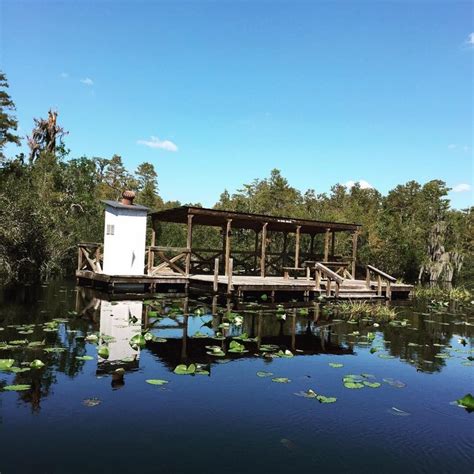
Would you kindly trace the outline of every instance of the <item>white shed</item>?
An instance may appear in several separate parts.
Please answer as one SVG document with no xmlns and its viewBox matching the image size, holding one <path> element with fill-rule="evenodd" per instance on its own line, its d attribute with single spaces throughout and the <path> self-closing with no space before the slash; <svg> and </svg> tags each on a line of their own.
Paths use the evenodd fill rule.
<svg viewBox="0 0 474 474">
<path fill-rule="evenodd" d="M 124 199 L 120 202 L 112 201 L 103 201 L 106 207 L 105 212 L 104 238 L 103 257 L 103 273 L 109 275 L 144 275 L 146 238 L 146 227 L 148 208 L 144 206 L 133 204 L 134 193 L 126 191 L 123 194 Z"/>
</svg>

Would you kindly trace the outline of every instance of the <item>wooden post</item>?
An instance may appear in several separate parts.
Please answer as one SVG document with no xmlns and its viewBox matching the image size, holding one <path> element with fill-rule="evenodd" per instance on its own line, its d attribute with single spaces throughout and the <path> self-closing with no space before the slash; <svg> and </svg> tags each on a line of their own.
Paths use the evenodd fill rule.
<svg viewBox="0 0 474 474">
<path fill-rule="evenodd" d="M 377 295 L 380 296 L 382 295 L 382 280 L 380 275 L 377 275 Z"/>
<path fill-rule="evenodd" d="M 218 291 L 218 285 L 219 267 L 219 258 L 215 258 L 214 267 L 214 273 L 213 290 L 216 294 Z"/>
<path fill-rule="evenodd" d="M 192 224 L 193 216 L 192 214 L 188 214 L 187 219 L 187 241 L 186 246 L 187 250 L 186 261 L 186 276 L 189 276 L 191 267 L 191 260 L 192 238 Z"/>
<path fill-rule="evenodd" d="M 321 282 L 321 271 L 318 269 L 316 269 L 315 276 L 315 288 L 318 290 L 322 289 L 321 288 L 320 284 Z"/>
<path fill-rule="evenodd" d="M 386 280 L 386 299 L 387 297 L 390 301 L 391 299 L 392 294 L 391 289 L 391 282 L 390 280 Z"/>
<path fill-rule="evenodd" d="M 262 227 L 261 247 L 260 268 L 260 273 L 261 277 L 265 277 L 266 263 L 266 249 L 267 231 L 267 227 L 268 223 L 264 223 Z"/>
<path fill-rule="evenodd" d="M 149 248 L 148 253 L 147 271 L 148 275 L 151 275 L 154 263 L 154 250 L 151 248 Z M 154 247 L 155 245 L 156 237 L 156 233 L 154 229 L 152 229 L 150 247 Z"/>
<path fill-rule="evenodd" d="M 297 226 L 296 231 L 295 251 L 295 268 L 299 268 L 299 264 L 300 244 L 300 232 L 301 226 Z"/>
<path fill-rule="evenodd" d="M 78 247 L 77 264 L 77 268 L 78 270 L 82 270 L 83 260 L 82 249 L 79 245 Z"/>
<path fill-rule="evenodd" d="M 331 258 L 334 262 L 335 248 L 335 231 L 332 231 L 331 242 Z"/>
<path fill-rule="evenodd" d="M 255 230 L 255 237 L 254 256 L 254 274 L 257 274 L 258 254 L 259 234 L 259 230 Z"/>
<path fill-rule="evenodd" d="M 367 289 L 370 289 L 371 287 L 371 281 L 370 272 L 369 268 L 366 268 L 366 285 Z"/>
<path fill-rule="evenodd" d="M 229 275 L 229 265 L 231 250 L 231 241 L 230 237 L 231 231 L 231 227 L 232 219 L 227 219 L 227 222 L 225 236 L 225 275 Z"/>
<path fill-rule="evenodd" d="M 330 233 L 330 229 L 326 229 L 324 247 L 324 262 L 328 262 L 329 254 L 329 243 Z"/>
<path fill-rule="evenodd" d="M 233 258 L 229 258 L 228 267 L 228 275 L 227 273 L 228 280 L 228 284 L 227 293 L 229 294 L 231 293 L 233 289 L 232 282 L 233 264 Z"/>
<path fill-rule="evenodd" d="M 357 247 L 358 231 L 353 232 L 352 247 L 352 276 L 355 280 L 356 276 L 356 263 Z"/>
</svg>

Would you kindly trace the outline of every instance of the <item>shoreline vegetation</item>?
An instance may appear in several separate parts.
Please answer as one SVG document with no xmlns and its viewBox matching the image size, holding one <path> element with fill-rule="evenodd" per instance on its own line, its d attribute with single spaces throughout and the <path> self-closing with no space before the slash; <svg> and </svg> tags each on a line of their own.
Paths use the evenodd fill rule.
<svg viewBox="0 0 474 474">
<path fill-rule="evenodd" d="M 0 72 L 0 127 L 3 131 L 0 146 L 0 285 L 42 281 L 58 276 L 73 276 L 76 259 L 76 246 L 79 241 L 101 242 L 103 238 L 103 208 L 100 201 L 106 199 L 117 200 L 125 188 L 137 192 L 136 202 L 154 209 L 166 209 L 184 204 L 177 201 L 164 201 L 158 190 L 158 172 L 151 163 L 142 163 L 133 171 L 127 170 L 121 156 L 103 157 L 74 157 L 64 142 L 67 132 L 58 124 L 58 113 L 50 111 L 47 119 L 35 119 L 34 129 L 26 139 L 30 150 L 28 157 L 23 153 L 6 156 L 6 146 L 10 150 L 23 139 L 18 135 L 14 104 L 8 93 L 6 75 Z M 232 194 L 224 189 L 214 207 L 219 209 L 323 220 L 361 223 L 363 228 L 359 237 L 359 265 L 370 263 L 405 281 L 412 282 L 418 279 L 436 281 L 472 281 L 474 264 L 474 232 L 472 208 L 461 210 L 451 209 L 448 197 L 449 188 L 439 179 L 422 184 L 412 181 L 397 186 L 384 195 L 372 188 L 364 189 L 357 184 L 349 188 L 340 184 L 333 185 L 329 193 L 320 193 L 313 189 L 301 191 L 292 186 L 275 168 L 268 178 L 254 180 Z M 182 246 L 186 240 L 185 230 L 174 224 L 164 224 L 159 235 L 161 245 Z M 219 229 L 198 227 L 193 238 L 196 243 L 220 246 Z M 255 238 L 245 230 L 235 231 L 235 249 L 248 249 Z M 336 253 L 344 254 L 351 243 L 340 238 L 336 245 Z M 282 244 L 280 235 L 271 235 L 269 245 L 276 248 Z M 309 243 L 302 239 L 302 248 Z"/>
</svg>

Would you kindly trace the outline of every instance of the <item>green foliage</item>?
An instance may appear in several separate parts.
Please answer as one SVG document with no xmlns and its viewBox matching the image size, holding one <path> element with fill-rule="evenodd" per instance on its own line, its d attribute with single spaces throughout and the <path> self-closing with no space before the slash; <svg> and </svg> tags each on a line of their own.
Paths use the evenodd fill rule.
<svg viewBox="0 0 474 474">
<path fill-rule="evenodd" d="M 16 119 L 12 114 L 15 110 L 15 106 L 7 91 L 8 85 L 6 75 L 0 71 L 0 163 L 5 159 L 4 150 L 5 146 L 8 144 L 20 145 L 20 137 L 15 133 L 18 125 Z"/>
<path fill-rule="evenodd" d="M 48 119 L 35 119 L 35 130 L 29 143 L 35 158 L 25 163 L 24 156 L 4 157 L 5 144 L 19 144 L 19 137 L 15 134 L 17 123 L 12 114 L 14 105 L 6 90 L 8 86 L 5 75 L 0 73 L 0 283 L 28 282 L 72 273 L 75 267 L 78 242 L 101 242 L 103 237 L 103 199 L 119 199 L 124 188 L 137 192 L 136 202 L 154 209 L 165 209 L 180 206 L 180 201 L 163 202 L 158 191 L 158 174 L 151 163 L 141 163 L 133 174 L 127 170 L 120 155 L 115 154 L 111 158 L 95 157 L 71 158 L 61 138 L 67 133 L 56 122 L 57 114 L 50 111 Z M 474 223 L 472 210 L 450 210 L 447 195 L 449 190 L 443 181 L 434 180 L 422 185 L 414 181 L 395 187 L 386 197 L 373 189 L 362 189 L 358 184 L 350 188 L 337 184 L 327 193 L 318 194 L 312 189 L 302 192 L 291 186 L 278 169 L 273 169 L 268 177 L 245 184 L 234 195 L 224 190 L 214 208 L 219 209 L 332 221 L 355 222 L 362 224 L 358 247 L 358 264 L 363 265 L 370 263 L 406 281 L 413 281 L 419 276 L 439 275 L 443 279 L 450 275 L 472 277 L 474 265 Z M 182 247 L 186 241 L 185 225 L 163 223 L 156 229 L 159 245 Z M 195 247 L 222 249 L 221 229 L 196 226 L 193 233 L 193 243 Z M 285 245 L 287 250 L 281 266 L 293 265 L 290 249 L 294 247 L 294 235 L 283 236 L 279 233 L 269 232 L 267 236 L 267 252 L 281 252 Z M 255 247 L 255 232 L 250 229 L 233 229 L 231 247 L 235 250 L 249 250 Z M 351 255 L 351 236 L 339 232 L 336 241 L 335 255 Z M 309 255 L 310 236 L 301 235 L 300 256 Z M 313 255 L 322 255 L 324 236 L 314 238 Z M 51 130 L 55 131 L 54 138 L 48 140 Z M 440 264 L 439 254 L 448 262 Z M 268 295 L 261 295 L 262 302 L 267 299 Z"/>
</svg>

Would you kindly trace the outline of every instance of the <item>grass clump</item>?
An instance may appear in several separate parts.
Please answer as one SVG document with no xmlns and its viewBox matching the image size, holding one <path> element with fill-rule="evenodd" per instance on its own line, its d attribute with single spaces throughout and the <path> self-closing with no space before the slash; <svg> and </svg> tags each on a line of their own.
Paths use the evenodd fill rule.
<svg viewBox="0 0 474 474">
<path fill-rule="evenodd" d="M 461 287 L 446 289 L 439 287 L 428 287 L 419 285 L 414 288 L 414 298 L 418 300 L 427 301 L 436 304 L 444 304 L 448 306 L 449 302 L 467 303 L 473 300 L 473 294 L 465 288 Z"/>
<path fill-rule="evenodd" d="M 339 316 L 345 319 L 356 321 L 363 318 L 371 318 L 377 321 L 381 321 L 381 322 L 393 320 L 397 315 L 396 310 L 392 307 L 380 304 L 376 304 L 365 302 L 344 301 L 337 304 L 337 312 Z"/>
</svg>

